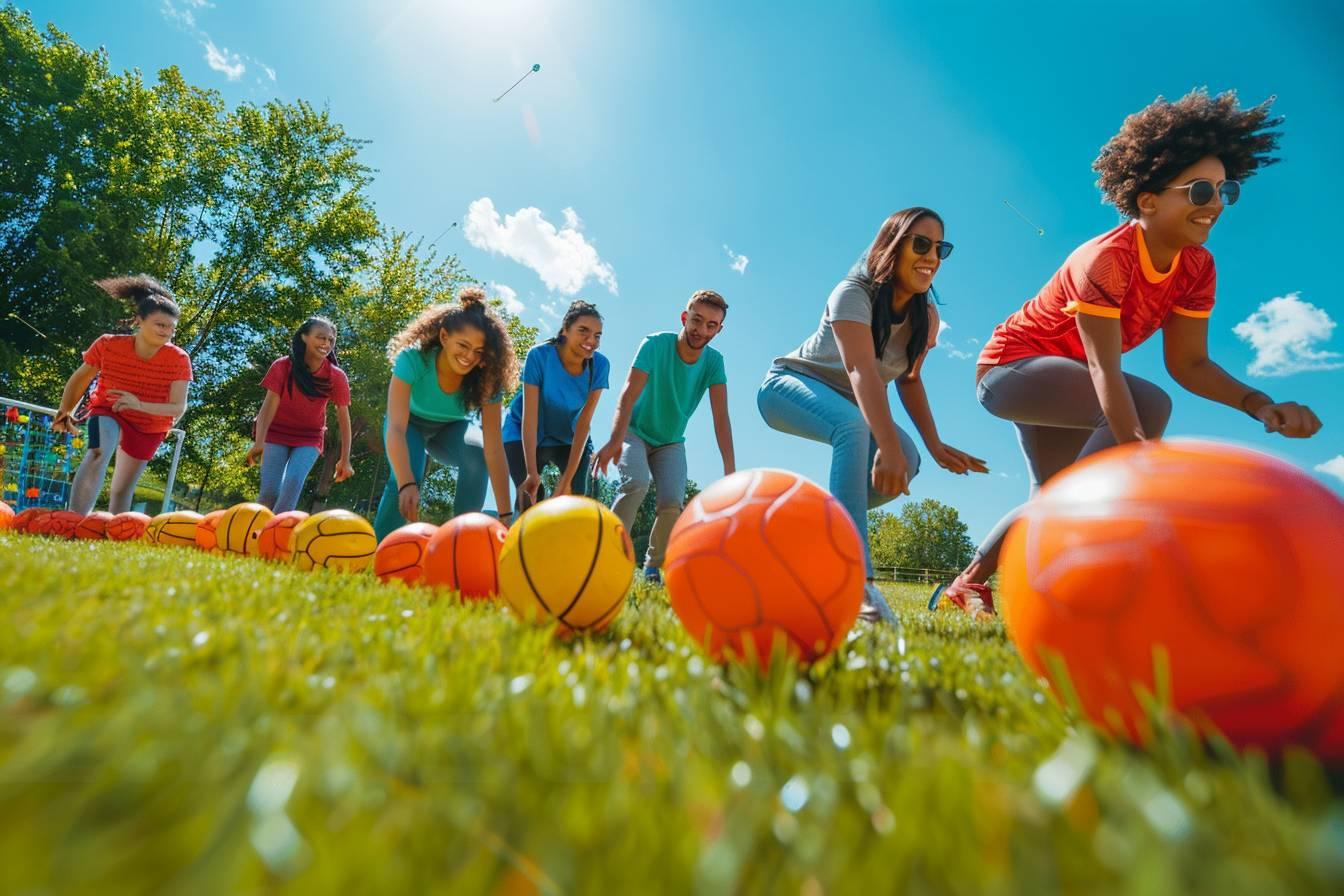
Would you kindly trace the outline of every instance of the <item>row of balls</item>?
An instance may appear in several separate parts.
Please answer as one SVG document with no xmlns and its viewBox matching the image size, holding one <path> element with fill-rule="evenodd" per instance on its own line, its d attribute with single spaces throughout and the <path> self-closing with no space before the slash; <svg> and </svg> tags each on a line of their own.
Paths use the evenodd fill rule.
<svg viewBox="0 0 1344 896">
<path fill-rule="evenodd" d="M 588 498 L 568 497 L 550 500 L 529 510 L 511 531 L 494 518 L 478 512 L 461 515 L 440 526 L 418 522 L 405 525 L 378 542 L 369 521 L 349 510 L 333 509 L 311 515 L 298 510 L 275 514 L 263 505 L 249 502 L 204 514 L 180 509 L 151 517 L 139 512 L 79 514 L 64 510 L 31 508 L 17 514 L 0 502 L 0 527 L 53 538 L 131 540 L 164 546 L 192 547 L 214 554 L 248 556 L 289 563 L 303 570 L 322 568 L 352 572 L 372 571 L 379 579 L 454 591 L 470 602 L 503 598 L 520 616 L 537 623 L 556 622 L 562 631 L 600 630 L 610 623 L 623 608 L 634 574 L 634 549 L 619 519 L 606 507 Z"/>
</svg>

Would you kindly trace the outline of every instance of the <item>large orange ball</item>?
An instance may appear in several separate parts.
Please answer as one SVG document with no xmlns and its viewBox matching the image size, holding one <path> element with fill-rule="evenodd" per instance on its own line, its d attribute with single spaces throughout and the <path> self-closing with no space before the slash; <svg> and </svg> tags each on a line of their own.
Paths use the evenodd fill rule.
<svg viewBox="0 0 1344 896">
<path fill-rule="evenodd" d="M 379 543 L 374 556 L 374 573 L 382 581 L 398 580 L 411 584 L 421 581 L 426 545 L 440 528 L 430 523 L 415 522 L 405 525 L 392 532 Z"/>
<path fill-rule="evenodd" d="M 9 504 L 0 500 L 0 529 L 8 528 L 11 524 L 15 516 L 15 512 Z"/>
<path fill-rule="evenodd" d="M 37 534 L 33 527 L 36 524 L 41 525 L 52 512 L 53 508 L 31 507 L 17 513 L 10 525 L 13 530 L 31 534 Z"/>
<path fill-rule="evenodd" d="M 264 558 L 281 562 L 289 562 L 291 555 L 291 540 L 294 529 L 310 516 L 308 512 L 294 510 L 276 514 L 263 525 L 257 538 L 257 554 Z"/>
<path fill-rule="evenodd" d="M 1344 502 L 1299 469 L 1256 451 L 1201 441 L 1177 440 L 1121 446 L 1083 461 L 1050 482 L 1026 508 L 1006 539 L 1000 573 L 1006 624 L 1025 661 L 1039 674 L 1053 675 L 1052 653 L 1062 660 L 1085 713 L 1100 726 L 1139 740 L 1146 717 L 1135 692 L 1170 693 L 1172 708 L 1200 722 L 1212 722 L 1234 745 L 1275 750 L 1298 743 L 1329 759 L 1344 759 L 1344 653 L 1320 639 L 1344 618 L 1344 591 L 1336 567 L 1344 552 Z"/>
<path fill-rule="evenodd" d="M 111 540 L 122 541 L 137 540 L 141 538 L 151 522 L 151 518 L 143 513 L 131 511 L 115 514 L 113 520 L 109 521 L 105 527 L 106 537 Z"/>
<path fill-rule="evenodd" d="M 83 515 L 68 510 L 53 510 L 39 522 L 32 523 L 29 527 L 30 532 L 58 538 L 70 539 L 74 537 L 76 529 L 84 519 Z"/>
<path fill-rule="evenodd" d="M 672 607 L 687 630 L 713 659 L 755 657 L 761 667 L 768 666 L 776 641 L 794 658 L 808 663 L 825 656 L 841 644 L 857 618 L 863 599 L 865 572 L 863 547 L 854 523 L 839 502 L 814 483 L 792 472 L 770 469 L 740 471 L 713 484 L 689 502 L 671 533 L 666 557 L 664 579 Z"/>
<path fill-rule="evenodd" d="M 75 530 L 74 537 L 80 539 L 104 540 L 107 536 L 106 530 L 108 525 L 115 517 L 111 513 L 103 511 L 94 511 L 85 516 Z"/>
<path fill-rule="evenodd" d="M 226 512 L 226 509 L 218 509 L 205 514 L 197 524 L 194 542 L 199 549 L 215 555 L 224 553 L 218 546 L 216 531 L 217 525 Z"/>
<path fill-rule="evenodd" d="M 442 525 L 426 544 L 422 577 L 423 583 L 456 591 L 465 599 L 488 599 L 500 595 L 498 564 L 502 546 L 509 532 L 499 520 L 482 513 L 468 513 L 456 517 Z"/>
</svg>

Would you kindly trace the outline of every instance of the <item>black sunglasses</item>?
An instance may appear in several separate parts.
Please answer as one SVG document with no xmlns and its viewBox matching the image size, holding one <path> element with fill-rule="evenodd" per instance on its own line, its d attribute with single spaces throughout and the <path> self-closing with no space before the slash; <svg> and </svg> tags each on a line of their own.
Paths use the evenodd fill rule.
<svg viewBox="0 0 1344 896">
<path fill-rule="evenodd" d="M 1189 201 L 1192 205 L 1201 206 L 1209 204 L 1216 194 L 1220 196 L 1223 205 L 1230 206 L 1236 203 L 1240 194 L 1240 183 L 1233 180 L 1226 180 L 1217 184 L 1208 179 L 1196 179 L 1187 184 L 1166 187 L 1165 190 L 1181 189 L 1187 191 Z"/>
<path fill-rule="evenodd" d="M 942 240 L 936 242 L 925 236 L 917 234 L 912 236 L 911 245 L 915 253 L 921 256 L 927 254 L 936 244 L 937 250 L 937 257 L 941 260 L 948 258 L 953 250 L 953 244 Z"/>
</svg>

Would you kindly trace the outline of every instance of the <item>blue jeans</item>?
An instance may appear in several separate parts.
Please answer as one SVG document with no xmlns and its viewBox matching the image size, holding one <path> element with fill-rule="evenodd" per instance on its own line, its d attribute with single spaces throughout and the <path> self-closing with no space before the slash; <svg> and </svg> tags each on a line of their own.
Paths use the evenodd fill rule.
<svg viewBox="0 0 1344 896">
<path fill-rule="evenodd" d="M 266 442 L 263 447 L 263 453 L 260 469 L 260 486 L 259 503 L 270 508 L 277 514 L 295 509 L 304 483 L 319 454 L 318 448 L 311 446 L 293 447 Z"/>
<path fill-rule="evenodd" d="M 423 483 L 427 455 L 445 466 L 456 468 L 457 474 L 453 512 L 454 516 L 483 510 L 487 488 L 488 470 L 485 461 L 482 435 L 479 429 L 473 429 L 466 420 L 448 422 L 424 421 L 413 417 L 407 422 L 406 441 L 411 471 L 417 483 Z M 399 511 L 398 482 L 390 473 L 373 523 L 378 541 L 408 522 Z M 384 439 L 387 443 L 387 423 L 385 418 Z"/>
<path fill-rule="evenodd" d="M 873 576 L 868 542 L 867 511 L 890 502 L 895 497 L 874 491 L 871 482 L 871 471 L 877 448 L 869 426 L 857 405 L 830 386 L 814 378 L 778 367 L 772 367 L 758 391 L 758 407 L 767 425 L 779 431 L 830 445 L 832 449 L 829 489 L 831 493 L 850 514 L 862 539 L 867 575 Z M 920 457 L 914 441 L 897 426 L 908 469 L 908 479 L 913 480 L 920 467 Z"/>
</svg>

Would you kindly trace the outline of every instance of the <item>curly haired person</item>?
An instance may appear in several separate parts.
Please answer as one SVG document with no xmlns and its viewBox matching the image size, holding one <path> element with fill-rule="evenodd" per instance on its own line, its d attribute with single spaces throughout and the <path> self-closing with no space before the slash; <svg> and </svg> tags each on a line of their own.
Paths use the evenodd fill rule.
<svg viewBox="0 0 1344 896">
<path fill-rule="evenodd" d="M 1272 162 L 1282 118 L 1269 116 L 1270 100 L 1249 109 L 1240 109 L 1234 92 L 1212 96 L 1199 89 L 1171 103 L 1161 98 L 1129 117 L 1093 163 L 1104 199 L 1131 220 L 1079 246 L 1036 296 L 996 328 L 977 359 L 977 398 L 991 414 L 1014 423 L 1030 477 L 1032 493 L 1072 463 L 1116 444 L 1162 437 L 1171 413 L 1172 401 L 1160 386 L 1122 370 L 1122 356 L 1162 330 L 1165 366 L 1175 383 L 1193 394 L 1243 412 L 1270 431 L 1292 438 L 1310 438 L 1322 425 L 1308 406 L 1277 400 L 1231 376 L 1208 356 L 1208 327 L 1215 296 L 1215 261 L 1204 245 L 1223 213 L 1238 200 L 1242 182 Z M 973 615 L 993 611 L 993 596 L 985 581 L 996 571 L 1003 538 L 1019 510 L 1002 519 L 979 546 L 970 565 L 952 582 L 935 590 L 929 605 L 934 610 L 941 595 Z"/>
</svg>

